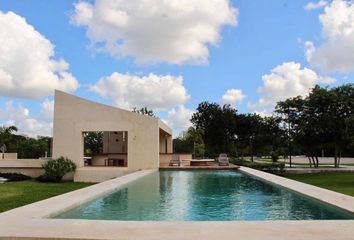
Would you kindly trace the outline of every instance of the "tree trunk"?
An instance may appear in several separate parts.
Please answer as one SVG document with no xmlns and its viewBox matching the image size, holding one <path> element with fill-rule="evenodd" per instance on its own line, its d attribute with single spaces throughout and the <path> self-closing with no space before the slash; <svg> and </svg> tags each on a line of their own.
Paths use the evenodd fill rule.
<svg viewBox="0 0 354 240">
<path fill-rule="evenodd" d="M 316 167 L 318 168 L 319 167 L 319 163 L 318 156 L 315 156 L 316 162 Z"/>
<path fill-rule="evenodd" d="M 311 168 L 312 168 L 312 164 L 311 159 L 309 156 L 307 156 L 309 161 L 310 167 Z"/>
<path fill-rule="evenodd" d="M 341 156 L 342 152 L 340 149 L 339 154 L 337 161 L 338 167 L 340 166 Z"/>
<path fill-rule="evenodd" d="M 336 143 L 335 146 L 333 147 L 335 147 L 334 162 L 334 167 L 337 168 L 338 166 L 338 148 Z"/>
<path fill-rule="evenodd" d="M 251 161 L 252 163 L 254 161 L 253 156 L 253 145 L 251 137 L 250 136 L 249 144 L 250 142 L 250 147 Z"/>
<path fill-rule="evenodd" d="M 319 167 L 319 164 L 317 156 L 316 156 L 314 153 L 311 157 L 314 167 L 317 168 Z"/>
</svg>

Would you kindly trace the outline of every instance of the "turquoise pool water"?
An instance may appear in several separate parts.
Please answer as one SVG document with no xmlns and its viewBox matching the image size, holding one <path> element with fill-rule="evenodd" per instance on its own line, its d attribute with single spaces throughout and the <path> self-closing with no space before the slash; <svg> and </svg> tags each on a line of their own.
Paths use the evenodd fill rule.
<svg viewBox="0 0 354 240">
<path fill-rule="evenodd" d="M 185 221 L 220 221 L 243 220 L 295 220 L 318 219 L 353 219 L 353 215 L 338 210 L 285 189 L 254 178 L 238 171 L 217 171 L 162 171 L 153 173 L 128 184 L 123 188 L 106 196 L 102 197 L 56 216 L 56 218 L 81 219 L 122 220 Z"/>
</svg>

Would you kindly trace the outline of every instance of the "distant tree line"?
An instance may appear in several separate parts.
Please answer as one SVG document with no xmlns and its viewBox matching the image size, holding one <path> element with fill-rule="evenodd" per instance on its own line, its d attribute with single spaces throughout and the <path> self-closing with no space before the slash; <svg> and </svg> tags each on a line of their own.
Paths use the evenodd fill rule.
<svg viewBox="0 0 354 240">
<path fill-rule="evenodd" d="M 285 154 L 283 143 L 285 137 L 283 128 L 281 126 L 281 117 L 262 117 L 257 114 L 239 114 L 236 109 L 228 105 L 221 106 L 216 103 L 201 102 L 198 107 L 196 113 L 194 113 L 191 120 L 193 127 L 189 128 L 187 132 L 183 133 L 180 137 L 176 138 L 173 143 L 175 152 L 188 152 L 192 153 L 194 144 L 190 133 L 192 129 L 200 134 L 200 138 L 199 142 L 203 143 L 204 156 L 215 158 L 220 153 L 226 153 L 235 157 L 253 156 L 277 154 Z"/>
<path fill-rule="evenodd" d="M 51 156 L 51 149 L 52 137 L 40 136 L 36 138 L 15 134 L 18 130 L 16 126 L 4 126 L 0 128 L 0 147 L 5 146 L 7 152 L 18 152 L 18 158 L 35 158 L 44 157 L 47 151 L 47 156 Z"/>
<path fill-rule="evenodd" d="M 286 123 L 287 129 L 288 139 L 301 149 L 301 152 L 307 155 L 310 163 L 317 167 L 319 162 L 318 157 L 322 155 L 324 151 L 330 156 L 334 156 L 334 166 L 339 167 L 341 156 L 353 156 L 354 142 L 354 84 L 348 84 L 332 88 L 323 88 L 319 86 L 314 87 L 308 96 L 291 98 L 284 101 L 279 102 L 276 107 L 275 112 L 280 114 L 282 121 Z"/>
<path fill-rule="evenodd" d="M 286 156 L 303 154 L 308 157 L 310 165 L 318 168 L 320 155 L 333 157 L 335 167 L 339 166 L 341 157 L 354 156 L 354 84 L 347 84 L 332 88 L 315 86 L 307 96 L 291 98 L 278 102 L 272 116 L 263 116 L 253 113 L 240 113 L 230 105 L 220 105 L 216 103 L 203 102 L 199 104 L 191 119 L 192 127 L 174 140 L 174 152 L 186 152 L 191 153 L 196 157 L 215 157 L 220 153 L 226 153 L 230 156 L 241 158 L 245 156 L 268 156 L 276 157 L 280 155 Z M 6 146 L 6 152 L 17 152 L 19 158 L 35 158 L 44 157 L 46 152 L 51 157 L 51 137 L 39 136 L 35 138 L 16 134 L 18 128 L 14 126 L 0 127 L 0 146 Z M 102 151 L 102 133 L 98 132 L 89 134 L 85 139 L 85 147 L 92 153 Z M 133 109 L 140 114 L 154 116 L 153 111 L 143 108 L 139 110 Z"/>
<path fill-rule="evenodd" d="M 235 157 L 252 156 L 263 156 L 296 155 L 303 154 L 307 156 L 312 166 L 318 167 L 318 157 L 322 155 L 334 157 L 334 166 L 339 167 L 341 156 L 354 156 L 354 83 L 341 86 L 332 88 L 315 86 L 306 97 L 297 97 L 278 102 L 272 115 L 264 117 L 254 113 L 241 114 L 230 105 L 220 105 L 216 103 L 203 102 L 199 104 L 191 119 L 195 131 L 199 132 L 204 146 L 204 154 L 208 157 L 215 157 L 220 153 L 225 153 Z M 174 152 L 193 152 L 194 148 L 188 131 L 174 140 Z"/>
<path fill-rule="evenodd" d="M 283 153 L 282 145 L 284 134 L 280 124 L 281 120 L 279 117 L 262 117 L 256 114 L 241 114 L 234 108 L 229 105 L 220 106 L 219 104 L 215 103 L 202 102 L 197 108 L 197 110 L 192 116 L 191 121 L 195 129 L 199 129 L 202 134 L 202 138 L 205 144 L 205 155 L 214 158 L 220 153 L 226 153 L 232 156 L 241 157 L 247 156 L 264 155 L 269 155 L 275 152 L 279 152 Z"/>
</svg>

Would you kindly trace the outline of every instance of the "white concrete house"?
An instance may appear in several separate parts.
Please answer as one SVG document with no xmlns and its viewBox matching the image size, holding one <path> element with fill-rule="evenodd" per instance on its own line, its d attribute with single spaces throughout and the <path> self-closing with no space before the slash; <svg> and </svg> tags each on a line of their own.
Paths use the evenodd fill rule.
<svg viewBox="0 0 354 240">
<path fill-rule="evenodd" d="M 172 153 L 172 131 L 167 125 L 157 118 L 135 113 L 125 110 L 93 102 L 59 91 L 55 91 L 55 97 L 53 129 L 53 159 L 62 156 L 67 157 L 76 163 L 77 169 L 74 175 L 74 181 L 99 182 L 103 181 L 142 169 L 156 169 L 160 166 L 160 161 L 166 161 Z M 100 133 L 102 144 L 102 148 L 100 152 L 92 153 L 88 156 L 84 152 L 84 138 L 91 132 Z"/>
</svg>

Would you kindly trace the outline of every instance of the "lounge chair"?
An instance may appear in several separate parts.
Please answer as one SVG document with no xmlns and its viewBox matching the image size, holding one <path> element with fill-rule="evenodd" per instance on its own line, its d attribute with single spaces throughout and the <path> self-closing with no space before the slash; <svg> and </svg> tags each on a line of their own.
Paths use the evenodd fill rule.
<svg viewBox="0 0 354 240">
<path fill-rule="evenodd" d="M 228 166 L 229 164 L 229 157 L 228 159 L 227 154 L 223 153 L 222 153 L 220 154 L 219 155 L 218 160 L 219 166 L 222 165 Z"/>
<path fill-rule="evenodd" d="M 178 154 L 173 154 L 169 164 L 170 166 L 174 166 L 175 165 L 180 166 L 181 162 Z"/>
</svg>

